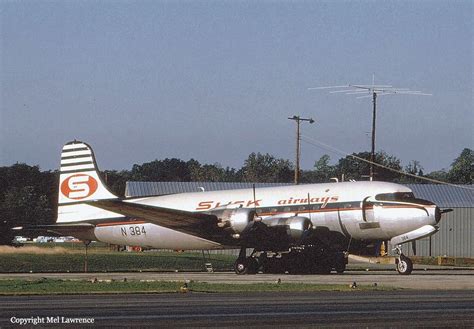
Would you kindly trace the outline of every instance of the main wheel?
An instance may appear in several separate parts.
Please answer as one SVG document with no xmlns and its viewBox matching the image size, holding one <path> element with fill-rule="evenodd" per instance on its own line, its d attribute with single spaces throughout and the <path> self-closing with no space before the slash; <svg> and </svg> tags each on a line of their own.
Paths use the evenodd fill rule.
<svg viewBox="0 0 474 329">
<path fill-rule="evenodd" d="M 265 260 L 263 267 L 263 269 L 264 273 L 277 274 L 281 274 L 285 273 L 285 269 L 284 265 L 285 265 L 282 259 L 278 259 L 273 257 L 274 258 L 269 258 Z"/>
<path fill-rule="evenodd" d="M 336 263 L 335 267 L 335 271 L 339 274 L 343 274 L 346 269 L 346 265 L 347 264 L 343 263 L 337 262 L 339 263 Z"/>
<path fill-rule="evenodd" d="M 347 260 L 345 257 L 344 253 L 337 253 L 336 255 L 334 267 L 335 271 L 339 274 L 343 274 L 346 269 Z"/>
<path fill-rule="evenodd" d="M 312 269 L 311 273 L 316 274 L 323 274 L 328 275 L 326 274 L 331 274 L 331 267 L 329 264 L 323 263 L 319 263 L 321 264 L 315 264 Z"/>
<path fill-rule="evenodd" d="M 252 257 L 249 257 L 241 259 L 237 259 L 235 263 L 234 264 L 234 269 L 236 274 L 240 275 L 249 274 L 253 274 L 257 273 L 258 268 L 258 264 L 257 260 Z"/>
<path fill-rule="evenodd" d="M 410 258 L 407 257 L 403 255 L 401 255 L 399 259 L 396 260 L 396 267 L 399 274 L 404 275 L 410 275 L 413 269 L 413 264 Z"/>
</svg>

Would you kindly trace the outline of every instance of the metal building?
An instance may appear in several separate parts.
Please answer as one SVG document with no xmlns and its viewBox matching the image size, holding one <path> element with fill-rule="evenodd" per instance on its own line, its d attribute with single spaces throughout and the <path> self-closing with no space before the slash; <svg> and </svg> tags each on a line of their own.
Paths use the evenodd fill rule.
<svg viewBox="0 0 474 329">
<path fill-rule="evenodd" d="M 287 185 L 293 185 L 290 183 L 254 183 L 232 182 L 150 182 L 126 181 L 125 196 L 128 197 L 137 197 L 172 194 L 206 191 L 212 191 L 225 190 L 240 189 L 253 188 L 254 184 L 256 189 L 264 187 L 273 187 Z"/>
<path fill-rule="evenodd" d="M 474 258 L 474 186 L 464 186 L 468 188 L 432 184 L 407 184 L 408 187 L 412 189 L 416 197 L 432 201 L 438 205 L 441 209 L 453 209 L 453 211 L 443 215 L 442 219 L 439 224 L 440 230 L 430 238 L 426 238 L 416 241 L 416 251 L 418 256 L 439 256 L 462 257 Z M 410 244 L 406 244 L 403 250 L 406 255 L 413 255 L 413 251 Z"/>
<path fill-rule="evenodd" d="M 433 184 L 407 184 L 413 191 L 416 197 L 434 202 L 442 209 L 452 208 L 452 212 L 444 214 L 440 224 L 440 231 L 430 238 L 421 239 L 416 242 L 417 256 L 436 256 L 467 257 L 474 258 L 474 186 L 459 187 Z M 128 181 L 126 185 L 125 196 L 134 197 L 169 194 L 190 192 L 224 190 L 233 189 L 252 188 L 253 183 L 207 182 L 138 182 Z M 293 184 L 273 183 L 255 183 L 255 188 L 289 185 Z M 404 254 L 413 255 L 412 244 L 406 244 L 403 249 Z"/>
</svg>

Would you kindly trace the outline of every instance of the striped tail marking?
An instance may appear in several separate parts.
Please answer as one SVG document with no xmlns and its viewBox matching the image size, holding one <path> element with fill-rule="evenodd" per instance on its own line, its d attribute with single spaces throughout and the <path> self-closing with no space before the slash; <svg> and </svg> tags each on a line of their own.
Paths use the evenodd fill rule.
<svg viewBox="0 0 474 329">
<path fill-rule="evenodd" d="M 58 203 L 58 223 L 63 222 L 72 222 L 95 219 L 123 217 L 122 215 L 117 214 L 94 207 L 85 203 L 89 201 L 107 199 L 116 199 L 117 197 L 107 189 L 99 174 L 94 154 L 91 147 L 85 143 L 78 141 L 68 142 L 63 148 L 61 156 L 60 175 Z"/>
</svg>

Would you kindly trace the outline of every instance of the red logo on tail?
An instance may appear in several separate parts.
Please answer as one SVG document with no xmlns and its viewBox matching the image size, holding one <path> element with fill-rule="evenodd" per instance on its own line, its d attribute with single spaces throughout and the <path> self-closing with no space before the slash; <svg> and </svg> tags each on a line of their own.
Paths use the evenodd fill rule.
<svg viewBox="0 0 474 329">
<path fill-rule="evenodd" d="M 82 174 L 77 174 L 67 178 L 67 179 L 62 182 L 60 189 L 63 195 L 70 199 L 78 200 L 86 198 L 93 194 L 97 190 L 98 186 L 97 180 L 88 175 Z"/>
</svg>

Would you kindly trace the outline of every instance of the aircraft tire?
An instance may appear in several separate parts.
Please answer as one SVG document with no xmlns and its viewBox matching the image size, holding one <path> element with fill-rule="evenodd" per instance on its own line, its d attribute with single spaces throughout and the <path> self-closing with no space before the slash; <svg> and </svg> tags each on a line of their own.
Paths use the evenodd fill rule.
<svg viewBox="0 0 474 329">
<path fill-rule="evenodd" d="M 399 274 L 404 275 L 410 275 L 413 269 L 413 264 L 410 258 L 407 257 L 403 255 L 401 255 L 399 259 L 396 260 L 396 267 Z"/>
<path fill-rule="evenodd" d="M 334 268 L 337 273 L 340 274 L 344 273 L 344 272 L 346 269 L 346 265 L 347 261 L 343 253 L 337 253 L 336 256 L 335 264 Z"/>
<path fill-rule="evenodd" d="M 252 274 L 256 274 L 258 269 L 258 262 L 252 257 L 246 257 L 248 258 L 241 259 L 237 259 L 235 263 L 234 262 L 234 267 L 235 273 L 239 275 Z"/>
<path fill-rule="evenodd" d="M 285 270 L 283 262 L 281 259 L 267 259 L 263 266 L 264 273 L 277 274 L 281 274 L 285 273 Z"/>
<path fill-rule="evenodd" d="M 326 275 L 331 273 L 331 267 L 326 264 L 318 264 L 312 271 L 313 274 L 322 274 Z"/>
<path fill-rule="evenodd" d="M 308 274 L 312 272 L 312 266 L 313 268 L 312 259 L 305 254 L 296 254 L 294 255 L 293 255 L 291 260 L 288 265 L 288 270 L 289 274 Z"/>
<path fill-rule="evenodd" d="M 346 265 L 344 264 L 336 264 L 335 269 L 335 270 L 337 273 L 338 274 L 343 274 L 346 268 Z"/>
<path fill-rule="evenodd" d="M 245 259 L 237 259 L 235 263 L 234 264 L 234 269 L 236 274 L 240 275 L 244 275 L 248 273 L 249 271 L 249 266 L 247 258 L 243 258 Z"/>
</svg>

